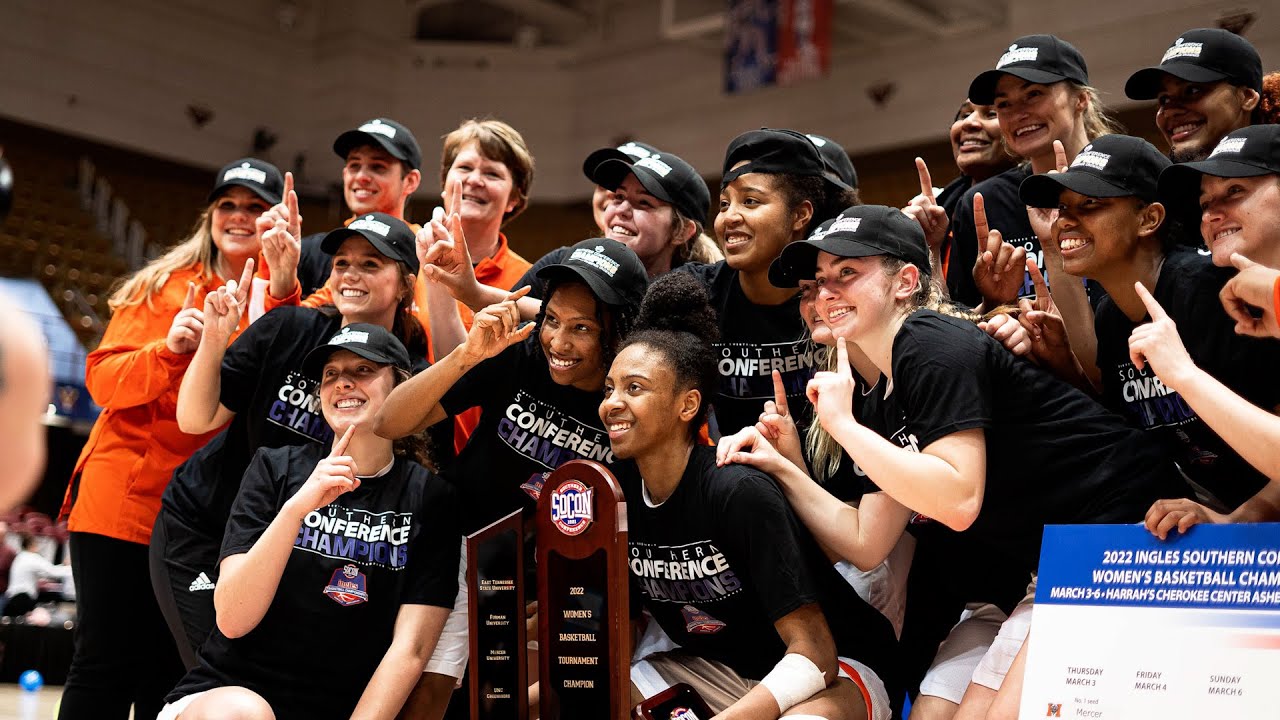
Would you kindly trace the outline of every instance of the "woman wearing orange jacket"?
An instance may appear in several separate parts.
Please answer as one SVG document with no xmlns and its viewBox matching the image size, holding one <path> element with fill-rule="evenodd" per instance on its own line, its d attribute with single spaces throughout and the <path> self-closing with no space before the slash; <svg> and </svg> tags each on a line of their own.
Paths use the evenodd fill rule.
<svg viewBox="0 0 1280 720">
<path fill-rule="evenodd" d="M 201 337 L 205 296 L 217 292 L 247 293 L 261 239 L 254 225 L 259 215 L 281 200 L 285 182 L 276 166 L 248 157 L 224 167 L 191 236 L 123 282 L 109 301 L 114 315 L 98 348 L 86 358 L 86 386 L 103 409 L 77 462 L 62 511 L 69 516 L 73 574 L 77 590 L 77 620 L 74 657 L 61 702 L 59 720 L 128 718 L 131 705 L 137 718 L 155 717 L 184 669 L 149 586 L 148 545 L 162 495 L 175 467 L 215 434 L 187 435 L 179 430 L 175 415 L 178 386 Z"/>
</svg>

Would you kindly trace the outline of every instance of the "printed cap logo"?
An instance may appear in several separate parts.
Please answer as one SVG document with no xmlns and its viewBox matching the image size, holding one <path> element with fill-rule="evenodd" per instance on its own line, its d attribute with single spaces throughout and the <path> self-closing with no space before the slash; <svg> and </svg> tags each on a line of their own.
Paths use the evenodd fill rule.
<svg viewBox="0 0 1280 720">
<path fill-rule="evenodd" d="M 243 162 L 240 167 L 230 169 L 225 172 L 222 180 L 224 183 L 233 180 L 245 180 L 254 182 L 260 185 L 265 184 L 267 177 L 265 171 L 254 168 L 247 162 Z"/>
<path fill-rule="evenodd" d="M 826 145 L 826 140 L 820 137 L 810 134 L 806 134 L 806 137 L 810 139 L 816 147 L 820 148 Z"/>
<path fill-rule="evenodd" d="M 639 159 L 645 158 L 651 155 L 650 151 L 632 142 L 629 142 L 615 148 L 618 150 L 634 158 Z"/>
<path fill-rule="evenodd" d="M 1209 157 L 1211 158 L 1223 153 L 1239 153 L 1243 151 L 1247 138 L 1240 137 L 1236 138 L 1227 137 L 1220 141 L 1220 142 L 1211 153 Z"/>
<path fill-rule="evenodd" d="M 388 236 L 391 228 L 388 224 L 376 220 L 373 215 L 368 215 L 363 218 L 357 220 L 351 223 L 348 227 L 352 230 L 367 230 L 372 231 L 380 235 L 384 238 Z"/>
<path fill-rule="evenodd" d="M 1110 154 L 1093 151 L 1087 146 L 1071 163 L 1072 168 L 1080 166 L 1088 167 L 1100 171 L 1105 169 L 1111 156 Z"/>
<path fill-rule="evenodd" d="M 828 233 L 837 232 L 856 232 L 860 225 L 862 218 L 858 217 L 844 217 L 836 219 L 827 231 Z"/>
<path fill-rule="evenodd" d="M 1183 38 L 1178 38 L 1162 57 L 1161 64 L 1164 64 L 1176 59 L 1193 58 L 1200 58 L 1202 51 L 1203 43 L 1184 43 Z"/>
<path fill-rule="evenodd" d="M 362 132 L 379 134 L 392 139 L 396 136 L 396 129 L 388 125 L 382 123 L 380 119 L 375 119 L 357 128 Z"/>
<path fill-rule="evenodd" d="M 551 494 L 550 503 L 550 512 L 553 525 L 563 534 L 571 536 L 579 535 L 589 528 L 594 519 L 593 491 L 579 480 L 567 480 L 559 485 Z"/>
<path fill-rule="evenodd" d="M 1015 44 L 1010 46 L 1009 51 L 1003 54 L 996 65 L 996 69 L 999 69 L 1010 64 L 1022 62 L 1035 62 L 1038 58 L 1038 47 L 1019 48 Z"/>
<path fill-rule="evenodd" d="M 594 248 L 581 248 L 574 250 L 568 261 L 577 261 L 590 266 L 602 272 L 612 279 L 615 275 L 621 264 L 604 254 L 604 247 L 599 245 Z"/>
<path fill-rule="evenodd" d="M 344 327 L 339 334 L 335 336 L 330 340 L 329 345 L 340 345 L 352 343 L 360 343 L 367 344 L 369 339 L 369 333 L 364 331 L 353 331 L 348 327 Z"/>
<path fill-rule="evenodd" d="M 671 166 L 660 160 L 660 155 L 655 154 L 648 157 L 642 158 L 635 163 L 635 166 L 649 169 L 656 173 L 661 177 L 665 178 L 672 170 Z"/>
</svg>

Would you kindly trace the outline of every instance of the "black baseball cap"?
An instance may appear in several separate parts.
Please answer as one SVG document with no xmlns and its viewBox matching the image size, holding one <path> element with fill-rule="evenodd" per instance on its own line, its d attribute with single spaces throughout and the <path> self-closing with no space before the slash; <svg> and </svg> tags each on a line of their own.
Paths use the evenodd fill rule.
<svg viewBox="0 0 1280 720">
<path fill-rule="evenodd" d="M 1125 93 L 1131 100 L 1155 99 L 1159 95 L 1164 75 L 1170 75 L 1189 82 L 1205 83 L 1223 81 L 1261 91 L 1263 71 L 1260 57 L 1253 45 L 1241 36 L 1226 30 L 1214 28 L 1198 28 L 1184 32 L 1172 43 L 1164 54 L 1159 65 L 1142 69 L 1130 76 L 1125 86 Z"/>
<path fill-rule="evenodd" d="M 349 152 L 354 148 L 365 145 L 380 147 L 397 159 L 403 162 L 411 169 L 419 169 L 421 164 L 421 151 L 419 145 L 411 131 L 403 125 L 388 118 L 374 118 L 355 129 L 344 132 L 334 141 L 333 148 L 336 154 L 345 160 Z"/>
<path fill-rule="evenodd" d="M 410 358 L 402 342 L 384 327 L 380 325 L 365 323 L 352 323 L 343 327 L 324 344 L 313 349 L 306 355 L 303 364 L 303 372 L 312 378 L 320 379 L 324 365 L 333 354 L 341 350 L 346 350 L 379 364 L 390 365 L 406 370 L 410 369 Z"/>
<path fill-rule="evenodd" d="M 1159 179 L 1158 193 L 1160 201 L 1167 206 L 1198 205 L 1202 175 L 1229 178 L 1253 177 L 1280 173 L 1280 125 L 1262 124 L 1238 129 L 1227 134 L 1205 160 L 1171 165 L 1162 172 Z"/>
<path fill-rule="evenodd" d="M 272 205 L 280 203 L 283 195 L 284 179 L 279 169 L 271 163 L 255 158 L 242 158 L 226 165 L 217 174 L 213 190 L 209 194 L 207 202 L 211 203 L 233 186 L 245 187 Z"/>
<path fill-rule="evenodd" d="M 575 280 L 584 282 L 598 299 L 608 305 L 638 309 L 648 287 L 648 276 L 645 267 L 635 252 L 622 243 L 607 238 L 596 238 L 582 241 L 571 247 L 568 257 L 561 263 L 544 267 L 537 272 L 537 277 L 544 280 Z"/>
<path fill-rule="evenodd" d="M 645 189 L 656 198 L 669 203 L 684 217 L 701 222 L 705 221 L 710 211 L 710 192 L 705 182 L 693 167 L 677 156 L 669 153 L 657 152 L 630 162 L 616 158 L 607 159 L 597 165 L 590 177 L 597 184 L 610 190 L 616 190 L 628 174 L 633 174 Z"/>
<path fill-rule="evenodd" d="M 346 226 L 332 230 L 321 240 L 321 250 L 331 255 L 336 253 L 344 240 L 353 235 L 359 235 L 365 238 L 381 253 L 390 259 L 407 264 L 415 274 L 419 271 L 419 262 L 416 252 L 415 233 L 403 220 L 381 212 L 374 212 L 357 217 Z"/>
<path fill-rule="evenodd" d="M 858 181 L 855 168 L 848 154 L 840 144 L 829 138 L 819 135 L 809 133 L 805 134 L 817 148 L 828 168 L 839 179 L 851 188 L 858 188 Z"/>
<path fill-rule="evenodd" d="M 808 136 L 792 130 L 763 128 L 742 133 L 731 141 L 726 151 L 721 184 L 721 189 L 740 176 L 750 173 L 783 174 L 822 177 L 830 184 L 844 190 L 852 189 L 848 184 L 828 173 L 828 168 L 818 148 Z M 736 170 L 734 166 L 743 161 L 747 162 Z"/>
<path fill-rule="evenodd" d="M 1082 85 L 1088 85 L 1088 71 L 1083 57 L 1075 47 L 1056 36 L 1040 34 L 1018 37 L 998 59 L 995 69 L 983 72 L 972 81 L 968 91 L 968 97 L 974 104 L 989 105 L 994 104 L 996 87 L 1002 75 L 1009 74 L 1030 82 L 1041 84 L 1049 84 L 1068 79 Z"/>
<path fill-rule="evenodd" d="M 594 182 L 593 174 L 596 167 L 607 160 L 617 160 L 628 163 L 632 163 L 638 160 L 660 152 L 657 148 L 652 145 L 638 141 L 629 141 L 616 147 L 599 149 L 592 152 L 585 159 L 582 167 L 584 175 Z"/>
<path fill-rule="evenodd" d="M 1019 193 L 1022 201 L 1028 206 L 1040 208 L 1057 208 L 1061 191 L 1065 188 L 1090 197 L 1105 198 L 1133 196 L 1147 202 L 1156 201 L 1158 182 L 1161 172 L 1172 164 L 1166 156 L 1145 140 L 1127 135 L 1112 134 L 1101 136 L 1085 146 L 1072 162 L 1066 172 L 1032 175 L 1022 182 Z"/>
<path fill-rule="evenodd" d="M 779 288 L 797 287 L 800 280 L 814 279 L 818 252 L 825 251 L 840 257 L 864 257 L 882 255 L 892 256 L 913 264 L 927 277 L 931 270 L 928 250 L 923 230 L 920 224 L 897 208 L 878 205 L 859 205 L 848 208 L 836 217 L 821 224 L 805 240 L 788 244 L 769 268 L 769 282 Z"/>
</svg>

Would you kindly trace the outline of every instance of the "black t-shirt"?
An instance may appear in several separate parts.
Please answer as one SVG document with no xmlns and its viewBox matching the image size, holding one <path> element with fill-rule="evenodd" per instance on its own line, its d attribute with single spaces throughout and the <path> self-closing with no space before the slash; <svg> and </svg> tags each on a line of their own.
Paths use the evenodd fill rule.
<svg viewBox="0 0 1280 720">
<path fill-rule="evenodd" d="M 481 407 L 480 422 L 451 468 L 444 474 L 459 491 L 467 514 L 464 531 L 470 533 L 520 508 L 532 513 L 545 476 L 570 459 L 590 459 L 611 467 L 616 461 L 598 412 L 603 392 L 590 392 L 559 384 L 552 379 L 536 335 L 469 370 L 444 396 L 440 403 L 451 416 L 473 407 Z"/>
<path fill-rule="evenodd" d="M 945 210 L 949 219 L 954 217 L 958 205 L 962 197 L 974 184 L 971 177 L 964 175 L 960 175 L 952 181 L 936 195 L 935 202 Z"/>
<path fill-rule="evenodd" d="M 907 318 L 893 343 L 894 389 L 886 406 L 886 419 L 899 412 L 902 425 L 887 421 L 888 438 L 905 447 L 919 450 L 950 434 L 976 428 L 984 430 L 987 451 L 985 494 L 981 512 L 964 534 L 988 552 L 985 562 L 1007 561 L 1020 571 L 1033 572 L 1038 563 L 1043 525 L 1139 522 L 1156 499 L 1187 496 L 1187 489 L 1160 445 L 1082 392 L 1024 360 L 1015 357 L 973 323 L 922 310 Z"/>
<path fill-rule="evenodd" d="M 300 255 L 297 271 L 297 276 L 301 291 L 301 297 L 305 298 L 327 284 L 331 275 L 333 260 L 333 256 L 322 251 L 320 245 L 327 233 L 317 233 L 302 237 Z"/>
<path fill-rule="evenodd" d="M 634 593 L 671 638 L 688 651 L 727 664 L 745 678 L 760 679 L 781 659 L 786 649 L 773 623 L 806 604 L 817 603 L 823 609 L 839 654 L 870 665 L 891 690 L 891 697 L 901 697 L 897 689 L 896 640 L 888 619 L 861 599 L 834 569 L 796 517 L 772 478 L 742 464 L 716 467 L 714 447 L 695 446 L 677 489 L 660 506 L 651 507 L 637 477 L 628 476 L 624 481 L 628 504 L 630 568 Z"/>
<path fill-rule="evenodd" d="M 1022 181 L 1031 174 L 1030 164 L 1024 164 L 996 175 L 971 187 L 961 195 L 950 217 L 949 237 L 951 242 L 949 266 L 946 279 L 951 298 L 957 302 L 976 307 L 983 300 L 973 280 L 972 270 L 978 254 L 979 243 L 973 217 L 973 196 L 982 193 L 990 229 L 1000 230 L 1004 241 L 1016 247 L 1023 247 L 1044 272 L 1043 256 L 1039 239 L 1032 230 L 1025 206 L 1019 195 L 1019 187 Z M 1018 294 L 1018 298 L 1035 296 L 1029 273 L 1024 270 L 1024 283 Z"/>
<path fill-rule="evenodd" d="M 1148 366 L 1139 372 L 1129 359 L 1129 337 L 1136 326 L 1109 297 L 1100 304 L 1095 317 L 1098 366 L 1102 376 L 1104 397 L 1108 405 L 1129 419 L 1132 424 L 1159 437 L 1189 477 L 1219 498 L 1230 509 L 1238 506 L 1267 484 L 1267 477 L 1252 467 L 1207 426 L 1176 392 L 1164 386 Z M 1280 386 L 1273 376 L 1280 364 L 1280 342 L 1236 335 L 1233 322 L 1220 305 L 1219 292 L 1235 270 L 1215 267 L 1209 257 L 1190 250 L 1178 249 L 1166 256 L 1153 295 L 1173 320 L 1194 364 L 1255 405 L 1271 410 L 1280 402 Z"/>
<path fill-rule="evenodd" d="M 363 479 L 359 488 L 338 497 L 333 503 L 309 514 L 302 524 L 271 604 L 258 626 L 242 637 L 230 640 L 216 628 L 200 651 L 200 662 L 165 699 L 169 701 L 220 686 L 242 685 L 265 697 L 279 719 L 348 718 L 392 640 L 396 615 L 403 604 L 420 604 L 451 608 L 457 595 L 460 539 L 453 494 L 448 485 L 416 463 L 398 457 L 386 474 Z M 229 520 L 219 559 L 249 551 L 289 498 L 296 493 L 328 451 L 327 445 L 310 445 L 260 450 L 254 457 Z"/>
<path fill-rule="evenodd" d="M 533 264 L 526 272 L 509 290 L 513 291 L 528 285 L 531 289 L 527 296 L 533 298 L 540 299 L 544 297 L 546 289 L 546 281 L 536 275 L 542 268 L 562 263 L 570 256 L 571 248 L 566 245 L 552 250 L 544 255 Z"/>
<path fill-rule="evenodd" d="M 707 287 L 713 308 L 717 310 L 721 337 L 713 346 L 721 378 L 721 387 L 712 407 L 717 430 L 721 436 L 727 436 L 757 422 L 765 402 L 774 398 L 771 372 L 776 369 L 781 373 L 790 405 L 797 408 L 804 406 L 807 382 L 823 367 L 828 349 L 811 341 L 799 312 L 799 294 L 777 306 L 754 305 L 745 295 L 738 280 L 738 272 L 722 261 L 714 264 L 687 263 L 672 271 L 690 273 Z"/>
<path fill-rule="evenodd" d="M 284 305 L 267 313 L 253 323 L 228 347 L 222 363 L 220 403 L 236 414 L 227 428 L 178 467 L 161 500 L 165 508 L 214 539 L 220 538 L 246 466 L 259 448 L 307 444 L 328 444 L 334 435 L 323 417 L 318 394 L 319 380 L 306 375 L 301 368 L 307 353 L 326 342 L 341 328 L 342 317 L 307 308 Z"/>
</svg>

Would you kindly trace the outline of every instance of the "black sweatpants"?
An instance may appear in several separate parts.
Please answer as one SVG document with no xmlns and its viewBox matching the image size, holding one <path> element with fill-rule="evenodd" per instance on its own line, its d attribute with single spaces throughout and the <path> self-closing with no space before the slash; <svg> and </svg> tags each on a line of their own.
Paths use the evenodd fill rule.
<svg viewBox="0 0 1280 720">
<path fill-rule="evenodd" d="M 77 618 L 74 656 L 61 701 L 58 720 L 127 720 L 132 705 L 137 719 L 155 718 L 164 704 L 163 699 L 185 672 L 175 645 L 157 605 L 151 587 L 147 546 L 90 533 L 72 532 L 70 538 L 73 574 L 77 592 Z"/>
<path fill-rule="evenodd" d="M 168 509 L 162 507 L 153 530 L 149 556 L 151 583 L 161 612 L 174 639 L 183 663 L 188 671 L 198 665 L 198 651 L 215 626 L 214 590 L 218 577 L 218 556 L 221 543 L 189 526 Z"/>
</svg>

